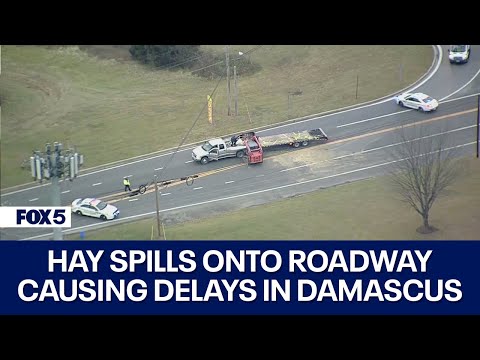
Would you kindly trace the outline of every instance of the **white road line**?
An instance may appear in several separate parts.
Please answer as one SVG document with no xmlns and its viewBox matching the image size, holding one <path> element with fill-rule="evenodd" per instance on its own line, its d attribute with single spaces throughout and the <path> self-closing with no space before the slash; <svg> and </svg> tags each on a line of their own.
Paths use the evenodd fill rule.
<svg viewBox="0 0 480 360">
<path fill-rule="evenodd" d="M 375 148 L 360 151 L 336 157 L 331 159 L 332 160 L 337 160 L 357 155 L 375 151 L 395 146 L 400 145 L 404 142 L 399 142 L 397 143 L 391 144 Z M 476 127 L 476 125 L 471 125 L 464 127 L 455 129 L 439 133 L 429 135 L 408 141 L 407 142 L 434 137 L 450 133 L 464 130 Z M 327 161 L 329 160 L 324 160 Z"/>
<path fill-rule="evenodd" d="M 463 89 L 467 86 L 477 77 L 480 72 L 480 68 L 475 75 L 466 83 L 461 87 L 452 93 L 448 95 L 441 99 L 439 100 L 442 101 L 448 98 L 457 93 Z"/>
<path fill-rule="evenodd" d="M 203 187 L 197 187 L 195 188 L 192 189 L 195 190 L 203 189 Z"/>
<path fill-rule="evenodd" d="M 338 124 L 337 128 L 340 128 L 366 122 L 378 119 L 396 115 L 399 114 L 409 112 L 414 110 L 410 109 L 407 109 L 409 110 L 398 111 L 400 112 L 391 113 L 383 115 L 370 118 L 353 122 L 345 124 L 339 125 Z"/>
<path fill-rule="evenodd" d="M 92 186 L 97 186 L 102 184 L 102 182 L 98 183 L 92 184 Z"/>
<path fill-rule="evenodd" d="M 29 202 L 33 202 L 38 200 L 40 198 L 32 198 L 34 199 L 30 199 Z"/>
<path fill-rule="evenodd" d="M 140 200 L 137 198 L 132 199 L 128 200 L 130 202 L 136 201 Z"/>
<path fill-rule="evenodd" d="M 167 196 L 171 194 L 172 193 L 161 193 L 160 196 Z"/>
<path fill-rule="evenodd" d="M 195 160 L 188 160 L 190 161 L 186 161 L 185 164 L 190 163 L 191 163 Z"/>
<path fill-rule="evenodd" d="M 384 166 L 397 162 L 405 160 L 406 159 L 398 159 L 400 160 L 395 160 L 348 171 L 341 173 L 326 176 L 322 177 L 289 184 L 248 193 L 230 196 L 191 204 L 183 205 L 167 209 L 160 210 L 160 212 L 166 212 L 214 203 L 244 197 L 277 190 L 301 185 L 350 174 Z M 150 215 L 156 214 L 156 210 L 151 212 L 135 215 L 123 218 L 122 221 L 144 217 Z M 88 228 L 99 226 L 96 224 L 91 224 L 69 230 L 63 231 L 65 233 L 71 233 Z M 450 147 L 443 150 L 449 150 L 454 148 L 458 148 L 476 144 L 476 141 Z M 48 233 L 24 239 L 25 240 L 31 240 L 48 236 L 54 233 Z M 112 220 L 112 223 L 117 222 L 121 220 Z"/>
<path fill-rule="evenodd" d="M 163 167 L 158 168 L 154 169 L 154 171 L 158 171 L 163 169 Z"/>
<path fill-rule="evenodd" d="M 260 175 L 255 176 L 257 177 L 263 177 L 266 175 L 264 174 L 260 174 Z"/>
<path fill-rule="evenodd" d="M 127 175 L 129 176 L 124 176 L 127 178 L 133 177 L 133 175 Z"/>
<path fill-rule="evenodd" d="M 456 98 L 448 100 L 442 101 L 442 103 L 452 102 L 455 101 L 471 97 L 480 95 L 480 93 L 473 93 L 475 94 L 471 94 Z"/>
<path fill-rule="evenodd" d="M 61 194 L 65 194 L 70 192 L 72 190 L 64 190 L 66 191 L 62 191 Z"/>
<path fill-rule="evenodd" d="M 310 164 L 306 164 L 299 166 L 291 168 L 281 170 L 280 172 L 284 172 L 292 170 L 297 169 L 304 167 L 311 166 L 309 165 L 313 165 L 316 163 L 312 163 Z"/>
<path fill-rule="evenodd" d="M 226 181 L 225 184 L 228 184 L 236 182 L 232 180 L 233 181 Z"/>
</svg>

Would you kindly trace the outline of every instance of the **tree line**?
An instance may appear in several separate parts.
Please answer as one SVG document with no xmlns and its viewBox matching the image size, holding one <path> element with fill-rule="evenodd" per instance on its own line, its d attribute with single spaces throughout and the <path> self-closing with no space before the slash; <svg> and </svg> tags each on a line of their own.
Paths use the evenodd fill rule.
<svg viewBox="0 0 480 360">
<path fill-rule="evenodd" d="M 218 53 L 211 50 L 202 48 L 200 45 L 131 45 L 129 51 L 133 59 L 143 64 L 151 66 L 156 69 L 173 71 L 178 70 L 187 70 L 196 75 L 208 78 L 215 78 L 226 74 L 226 61 L 224 53 Z M 236 65 L 238 75 L 250 75 L 261 69 L 260 65 L 254 62 L 248 57 L 238 57 L 234 59 L 232 55 L 230 57 L 230 71 L 233 72 L 233 64 Z"/>
</svg>

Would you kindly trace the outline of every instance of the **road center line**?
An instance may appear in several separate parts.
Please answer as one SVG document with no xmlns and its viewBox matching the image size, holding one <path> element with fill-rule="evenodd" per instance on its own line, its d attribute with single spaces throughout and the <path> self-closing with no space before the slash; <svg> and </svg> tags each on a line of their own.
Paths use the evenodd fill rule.
<svg viewBox="0 0 480 360">
<path fill-rule="evenodd" d="M 199 190 L 204 188 L 202 187 L 195 187 L 197 188 L 193 188 L 193 190 Z"/>
<path fill-rule="evenodd" d="M 336 144 L 359 139 L 392 131 L 410 127 L 415 126 L 421 125 L 433 122 L 466 114 L 476 112 L 478 108 L 473 108 L 471 109 L 451 114 L 441 116 L 412 123 L 405 125 L 384 129 L 355 136 L 326 143 L 328 145 Z"/>
<path fill-rule="evenodd" d="M 132 199 L 128 200 L 130 202 L 136 201 L 140 200 L 137 198 Z"/>
<path fill-rule="evenodd" d="M 160 196 L 167 196 L 171 194 L 172 193 L 161 193 Z"/>
<path fill-rule="evenodd" d="M 163 169 L 163 167 L 158 168 L 154 169 L 154 171 L 158 171 Z"/>
<path fill-rule="evenodd" d="M 31 202 L 32 202 L 36 201 L 40 198 L 34 198 L 32 199 L 28 200 Z"/>
<path fill-rule="evenodd" d="M 62 191 L 61 194 L 65 194 L 70 192 L 72 190 L 64 190 L 66 191 Z"/>
<path fill-rule="evenodd" d="M 236 182 L 232 180 L 233 181 L 226 181 L 225 184 L 228 184 Z"/>
<path fill-rule="evenodd" d="M 98 183 L 92 184 L 92 186 L 97 186 L 102 184 L 102 182 Z"/>
</svg>

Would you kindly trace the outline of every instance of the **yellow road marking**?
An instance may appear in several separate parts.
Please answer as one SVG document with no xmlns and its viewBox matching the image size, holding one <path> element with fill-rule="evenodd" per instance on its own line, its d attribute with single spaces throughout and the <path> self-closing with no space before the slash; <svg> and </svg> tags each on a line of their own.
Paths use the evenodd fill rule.
<svg viewBox="0 0 480 360">
<path fill-rule="evenodd" d="M 471 109 L 451 114 L 441 116 L 413 123 L 407 125 L 399 126 L 394 127 L 380 130 L 368 133 L 347 138 L 333 141 L 326 144 L 336 144 L 349 141 L 360 139 L 366 137 L 380 134 L 414 126 L 427 124 L 428 123 L 462 115 L 469 113 L 476 112 L 478 108 L 473 108 Z"/>
</svg>

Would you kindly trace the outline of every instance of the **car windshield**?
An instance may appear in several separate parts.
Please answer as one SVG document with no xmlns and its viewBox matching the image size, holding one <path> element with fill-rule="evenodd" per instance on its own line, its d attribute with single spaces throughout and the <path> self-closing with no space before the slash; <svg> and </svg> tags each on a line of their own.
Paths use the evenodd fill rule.
<svg viewBox="0 0 480 360">
<path fill-rule="evenodd" d="M 104 202 L 100 202 L 97 204 L 97 208 L 100 210 L 102 210 L 107 207 L 107 204 Z"/>
<path fill-rule="evenodd" d="M 206 142 L 202 147 L 202 149 L 206 151 L 207 152 L 211 150 L 213 146 L 208 142 Z"/>
<path fill-rule="evenodd" d="M 432 99 L 434 98 L 429 97 L 427 97 L 423 99 L 423 102 L 425 103 L 429 103 L 434 100 Z"/>
<path fill-rule="evenodd" d="M 464 52 L 466 49 L 466 45 L 452 45 L 451 50 L 453 52 Z"/>
</svg>

